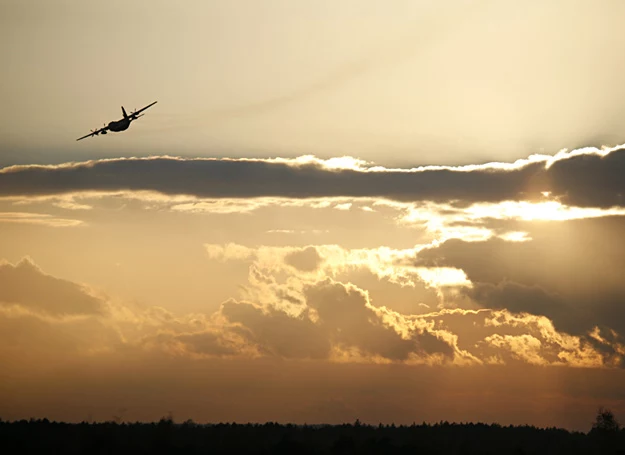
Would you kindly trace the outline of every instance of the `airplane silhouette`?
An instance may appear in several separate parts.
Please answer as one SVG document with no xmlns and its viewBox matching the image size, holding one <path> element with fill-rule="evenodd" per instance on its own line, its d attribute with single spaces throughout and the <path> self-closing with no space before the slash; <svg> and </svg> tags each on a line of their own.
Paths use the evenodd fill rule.
<svg viewBox="0 0 625 455">
<path fill-rule="evenodd" d="M 112 121 L 108 124 L 97 130 L 92 130 L 92 132 L 80 138 L 76 139 L 77 141 L 92 136 L 96 136 L 100 134 L 106 135 L 108 131 L 114 132 L 118 132 L 125 131 L 129 127 L 131 122 L 146 114 L 137 115 L 139 114 L 153 105 L 157 103 L 155 100 L 154 102 L 143 108 L 137 111 L 137 110 L 128 115 L 125 110 L 123 106 L 121 107 L 123 115 L 122 119 L 116 121 Z"/>
</svg>

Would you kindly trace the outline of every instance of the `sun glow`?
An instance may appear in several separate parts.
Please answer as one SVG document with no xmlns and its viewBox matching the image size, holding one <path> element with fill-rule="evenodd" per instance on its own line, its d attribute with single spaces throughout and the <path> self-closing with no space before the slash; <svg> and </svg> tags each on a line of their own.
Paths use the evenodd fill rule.
<svg viewBox="0 0 625 455">
<path fill-rule="evenodd" d="M 447 267 L 441 267 L 429 268 L 421 267 L 416 269 L 419 276 L 424 282 L 433 287 L 454 286 L 464 286 L 471 287 L 472 283 L 468 279 L 464 271 L 460 269 Z"/>
</svg>

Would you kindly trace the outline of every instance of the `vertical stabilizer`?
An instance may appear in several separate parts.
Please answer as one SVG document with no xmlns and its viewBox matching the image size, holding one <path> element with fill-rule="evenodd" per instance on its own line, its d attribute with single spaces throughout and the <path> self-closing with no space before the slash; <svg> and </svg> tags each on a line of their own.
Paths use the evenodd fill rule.
<svg viewBox="0 0 625 455">
<path fill-rule="evenodd" d="M 126 112 L 123 106 L 121 106 L 122 112 L 125 119 L 129 118 L 128 117 Z"/>
</svg>

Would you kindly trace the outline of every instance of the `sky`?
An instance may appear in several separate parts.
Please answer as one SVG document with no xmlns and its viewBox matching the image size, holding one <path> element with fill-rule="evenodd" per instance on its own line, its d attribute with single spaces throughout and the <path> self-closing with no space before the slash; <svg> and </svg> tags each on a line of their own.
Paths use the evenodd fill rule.
<svg viewBox="0 0 625 455">
<path fill-rule="evenodd" d="M 298 423 L 474 421 L 554 426 L 587 432 L 600 405 L 625 420 L 625 283 L 625 179 L 623 56 L 625 37 L 619 30 L 625 4 L 617 0 L 525 2 L 470 0 L 384 2 L 380 0 L 151 1 L 0 0 L 0 363 L 0 419 L 46 418 L 61 420 L 156 420 L 171 413 L 176 420 Z M 75 141 L 86 133 L 152 102 L 159 101 L 125 131 Z"/>
</svg>

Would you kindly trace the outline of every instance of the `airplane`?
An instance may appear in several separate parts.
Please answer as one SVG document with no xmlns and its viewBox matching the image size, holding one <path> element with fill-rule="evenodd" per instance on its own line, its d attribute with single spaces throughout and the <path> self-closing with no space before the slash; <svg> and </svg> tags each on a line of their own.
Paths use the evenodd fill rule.
<svg viewBox="0 0 625 455">
<path fill-rule="evenodd" d="M 107 135 L 107 131 L 118 132 L 125 131 L 129 126 L 132 121 L 137 119 L 145 114 L 137 115 L 157 103 L 155 100 L 154 102 L 143 108 L 137 111 L 131 112 L 130 115 L 127 114 L 123 106 L 121 106 L 123 118 L 117 121 L 112 121 L 107 125 L 105 125 L 101 128 L 96 130 L 92 130 L 91 133 L 84 136 L 80 138 L 76 139 L 78 141 L 91 136 L 96 136 L 100 134 Z"/>
</svg>

